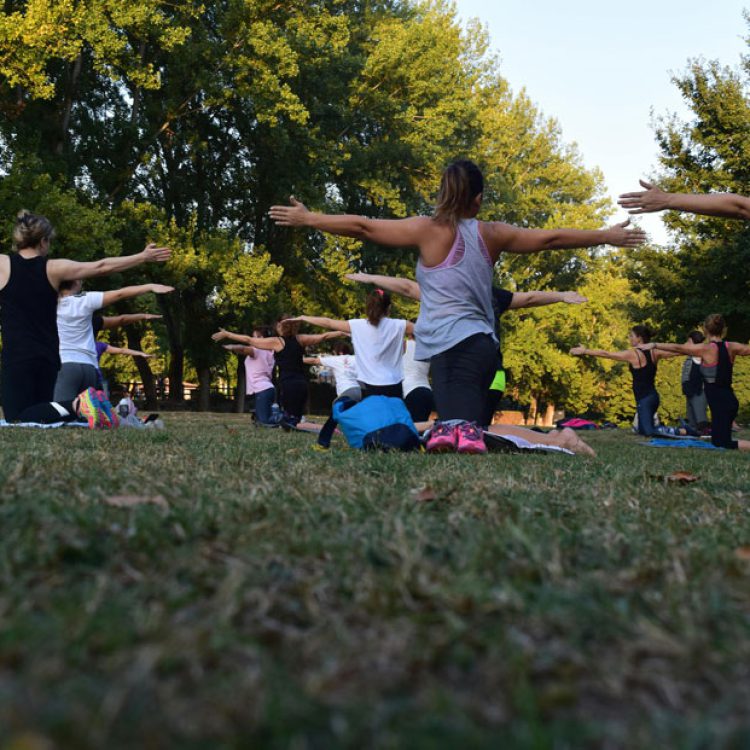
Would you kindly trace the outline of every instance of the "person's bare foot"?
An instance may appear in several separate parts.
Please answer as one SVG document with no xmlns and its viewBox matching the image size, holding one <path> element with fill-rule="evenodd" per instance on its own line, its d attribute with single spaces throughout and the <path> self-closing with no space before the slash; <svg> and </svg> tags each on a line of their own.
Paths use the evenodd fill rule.
<svg viewBox="0 0 750 750">
<path fill-rule="evenodd" d="M 596 452 L 586 443 L 581 439 L 575 431 L 570 428 L 563 428 L 560 432 L 560 437 L 559 442 L 561 446 L 570 450 L 577 454 L 583 454 L 592 457 L 596 457 Z"/>
</svg>

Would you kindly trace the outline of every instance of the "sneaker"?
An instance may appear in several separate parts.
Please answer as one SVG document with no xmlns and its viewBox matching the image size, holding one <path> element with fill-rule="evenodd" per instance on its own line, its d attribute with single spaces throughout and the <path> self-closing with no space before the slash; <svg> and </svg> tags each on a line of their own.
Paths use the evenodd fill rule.
<svg viewBox="0 0 750 750">
<path fill-rule="evenodd" d="M 469 454 L 482 454 L 487 453 L 487 449 L 483 435 L 483 431 L 476 422 L 466 422 L 461 424 L 456 428 L 457 438 L 457 452 Z"/>
<path fill-rule="evenodd" d="M 691 426 L 686 420 L 680 418 L 679 421 L 680 426 L 685 430 L 685 435 L 696 437 L 700 437 L 700 432 L 696 429 Z"/>
<path fill-rule="evenodd" d="M 114 429 L 119 428 L 120 420 L 112 405 L 103 391 L 100 390 L 96 392 L 99 402 L 99 406 L 104 415 L 102 427 L 105 428 Z"/>
<path fill-rule="evenodd" d="M 428 453 L 438 453 L 455 452 L 457 445 L 457 428 L 453 425 L 448 425 L 439 421 L 434 424 L 426 445 L 426 449 Z"/>
<path fill-rule="evenodd" d="M 103 417 L 106 418 L 106 414 L 104 414 L 100 406 L 96 389 L 90 387 L 79 395 L 79 413 L 88 423 L 89 429 L 96 429 L 102 426 Z"/>
</svg>

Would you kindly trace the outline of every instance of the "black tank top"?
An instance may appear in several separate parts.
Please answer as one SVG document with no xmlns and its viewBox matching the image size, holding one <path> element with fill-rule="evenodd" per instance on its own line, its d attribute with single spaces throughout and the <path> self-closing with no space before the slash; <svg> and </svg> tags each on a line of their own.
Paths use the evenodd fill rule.
<svg viewBox="0 0 750 750">
<path fill-rule="evenodd" d="M 650 350 L 644 351 L 636 347 L 635 351 L 640 353 L 645 358 L 646 364 L 639 368 L 634 368 L 631 363 L 629 366 L 632 376 L 634 397 L 638 400 L 651 393 L 655 392 L 655 379 L 657 369 Z"/>
<path fill-rule="evenodd" d="M 700 367 L 702 375 L 707 383 L 712 383 L 718 387 L 731 388 L 733 376 L 733 364 L 730 357 L 726 341 L 723 340 L 718 342 L 711 342 L 716 344 L 717 350 L 717 364 L 707 367 L 702 362 Z"/>
<path fill-rule="evenodd" d="M 304 350 L 295 336 L 278 337 L 283 340 L 285 345 L 282 350 L 274 353 L 275 361 L 279 369 L 279 375 L 280 379 L 292 376 L 304 376 L 305 373 L 303 360 Z"/>
<path fill-rule="evenodd" d="M 47 258 L 41 256 L 26 258 L 14 252 L 10 256 L 10 277 L 5 287 L 0 290 L 0 325 L 2 329 L 2 362 L 10 364 L 39 358 L 45 359 L 59 367 L 60 361 L 57 322 L 57 309 L 58 293 L 51 285 L 47 276 Z"/>
</svg>

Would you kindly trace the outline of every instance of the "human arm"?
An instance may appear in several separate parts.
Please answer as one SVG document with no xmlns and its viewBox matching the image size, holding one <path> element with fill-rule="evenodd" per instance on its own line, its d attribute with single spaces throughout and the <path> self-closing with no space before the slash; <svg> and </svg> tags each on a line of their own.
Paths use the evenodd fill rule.
<svg viewBox="0 0 750 750">
<path fill-rule="evenodd" d="M 301 346 L 305 347 L 312 346 L 316 346 L 323 342 L 331 339 L 344 337 L 348 334 L 342 331 L 331 331 L 321 334 L 298 334 L 297 339 Z"/>
<path fill-rule="evenodd" d="M 332 319 L 328 317 L 316 316 L 310 316 L 302 315 L 288 320 L 288 322 L 302 322 L 319 327 L 328 328 L 334 331 L 346 333 L 350 333 L 351 329 L 349 321 Z M 306 335 L 301 335 L 297 338 L 302 339 Z M 306 346 L 311 344 L 302 344 Z M 332 338 L 330 335 L 328 338 Z"/>
<path fill-rule="evenodd" d="M 632 364 L 634 362 L 635 356 L 631 350 L 612 352 L 604 350 L 594 349 L 589 349 L 581 345 L 571 348 L 569 353 L 574 356 L 590 356 L 628 362 Z"/>
<path fill-rule="evenodd" d="M 500 252 L 523 254 L 558 249 L 570 249 L 592 247 L 606 244 L 618 247 L 634 247 L 646 241 L 646 233 L 639 228 L 627 229 L 630 219 L 604 230 L 546 229 L 527 229 L 499 222 L 482 223 L 481 233 L 492 259 L 496 260 Z"/>
<path fill-rule="evenodd" d="M 639 180 L 640 185 L 646 189 L 643 191 L 626 193 L 619 196 L 618 203 L 632 214 L 640 214 L 671 210 L 713 216 L 750 220 L 750 198 L 731 193 L 707 194 L 669 193 L 644 180 Z"/>
<path fill-rule="evenodd" d="M 64 259 L 51 259 L 47 265 L 47 273 L 52 284 L 57 287 L 64 281 L 78 280 L 106 275 L 127 270 L 148 262 L 166 262 L 169 258 L 172 251 L 168 248 L 149 244 L 141 253 L 125 256 L 104 258 L 96 261 L 86 262 L 81 262 Z"/>
<path fill-rule="evenodd" d="M 743 344 L 736 342 L 727 342 L 727 346 L 729 350 L 733 356 L 750 356 L 750 345 Z"/>
<path fill-rule="evenodd" d="M 126 314 L 115 316 L 106 316 L 102 317 L 102 329 L 106 330 L 144 321 L 160 319 L 164 316 L 153 314 Z"/>
<path fill-rule="evenodd" d="M 314 356 L 306 356 L 302 358 L 305 365 L 317 366 L 321 365 L 321 358 Z"/>
<path fill-rule="evenodd" d="M 553 291 L 533 291 L 524 293 L 514 292 L 513 297 L 508 309 L 518 309 L 543 306 L 559 303 L 574 304 L 582 304 L 589 300 L 574 291 L 565 291 L 561 292 Z"/>
<path fill-rule="evenodd" d="M 412 336 L 414 335 L 414 331 L 415 325 L 414 323 L 410 321 L 406 321 L 405 332 L 406 335 Z"/>
<path fill-rule="evenodd" d="M 115 355 L 129 355 L 135 357 L 152 358 L 156 355 L 146 353 L 142 351 L 108 345 L 104 353 Z"/>
<path fill-rule="evenodd" d="M 278 337 L 256 337 L 248 336 L 231 332 L 224 329 L 221 329 L 211 336 L 212 340 L 216 342 L 222 341 L 228 339 L 233 341 L 260 349 L 275 351 L 281 351 L 284 346 L 283 341 Z"/>
<path fill-rule="evenodd" d="M 161 294 L 166 294 L 174 291 L 174 287 L 160 284 L 155 284 L 154 283 L 126 287 L 116 290 L 104 292 L 103 299 L 103 305 L 106 306 L 123 300 L 141 296 L 148 293 Z"/>
<path fill-rule="evenodd" d="M 270 217 L 278 226 L 307 227 L 335 235 L 344 236 L 388 246 L 419 246 L 434 223 L 427 217 L 413 217 L 395 220 L 373 219 L 356 215 L 332 215 L 309 211 L 306 206 L 297 200 L 294 196 L 290 196 L 290 206 L 273 205 L 269 211 Z"/>
<path fill-rule="evenodd" d="M 421 300 L 421 293 L 419 285 L 416 281 L 404 278 L 362 273 L 352 273 L 345 276 L 349 280 L 361 283 L 369 283 L 390 292 L 412 299 L 417 300 Z"/>
<path fill-rule="evenodd" d="M 255 354 L 255 349 L 251 346 L 246 346 L 242 344 L 224 344 L 223 348 L 234 353 L 254 358 Z"/>
</svg>

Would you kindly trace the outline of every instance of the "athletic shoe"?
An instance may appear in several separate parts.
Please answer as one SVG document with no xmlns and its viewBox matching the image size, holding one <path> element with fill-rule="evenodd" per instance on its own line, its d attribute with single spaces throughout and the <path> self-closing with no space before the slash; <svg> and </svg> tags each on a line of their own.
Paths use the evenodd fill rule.
<svg viewBox="0 0 750 750">
<path fill-rule="evenodd" d="M 427 453 L 438 453 L 455 452 L 457 445 L 457 430 L 455 425 L 448 425 L 443 422 L 437 421 L 432 428 L 426 447 Z"/>
<path fill-rule="evenodd" d="M 120 420 L 112 405 L 108 399 L 104 391 L 99 390 L 96 392 L 99 402 L 99 406 L 105 417 L 102 426 L 104 428 L 114 429 L 119 428 Z"/>
<path fill-rule="evenodd" d="M 90 387 L 79 395 L 79 414 L 87 420 L 90 429 L 96 429 L 102 426 L 103 418 L 106 418 L 106 414 L 102 411 L 96 389 Z"/>
<path fill-rule="evenodd" d="M 691 426 L 686 420 L 680 418 L 679 421 L 680 425 L 685 431 L 686 435 L 696 437 L 700 437 L 700 432 L 696 429 Z"/>
<path fill-rule="evenodd" d="M 457 452 L 469 454 L 483 454 L 487 452 L 487 448 L 484 439 L 482 430 L 476 422 L 465 422 L 456 427 L 457 439 Z"/>
</svg>

